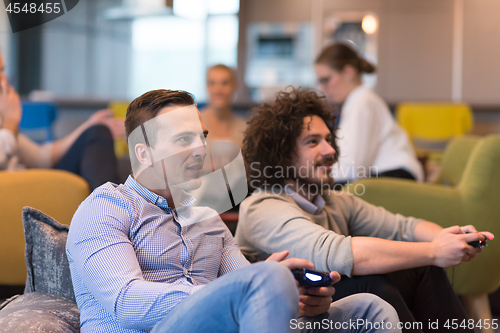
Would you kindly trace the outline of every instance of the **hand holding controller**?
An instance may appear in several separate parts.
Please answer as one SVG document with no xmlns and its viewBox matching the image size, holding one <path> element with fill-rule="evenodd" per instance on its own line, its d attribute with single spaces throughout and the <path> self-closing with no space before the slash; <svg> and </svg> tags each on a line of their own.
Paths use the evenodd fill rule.
<svg viewBox="0 0 500 333">
<path fill-rule="evenodd" d="M 311 269 L 293 269 L 292 272 L 294 275 L 295 279 L 299 282 L 299 286 L 306 288 L 306 289 L 315 287 L 332 286 L 333 282 L 331 278 L 329 273 Z"/>
<path fill-rule="evenodd" d="M 475 248 L 482 248 L 483 246 L 487 246 L 487 237 L 484 235 L 483 234 L 484 240 L 480 240 L 469 242 L 468 245 L 473 246 Z"/>
</svg>

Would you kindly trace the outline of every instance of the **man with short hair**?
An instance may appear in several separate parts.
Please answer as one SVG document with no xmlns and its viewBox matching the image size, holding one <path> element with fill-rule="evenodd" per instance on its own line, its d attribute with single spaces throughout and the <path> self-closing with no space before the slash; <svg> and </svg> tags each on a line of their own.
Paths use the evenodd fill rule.
<svg viewBox="0 0 500 333">
<path fill-rule="evenodd" d="M 451 267 L 473 259 L 481 250 L 466 244 L 475 240 L 494 239 L 490 232 L 477 232 L 473 226 L 442 228 L 434 223 L 390 213 L 381 207 L 377 207 L 347 193 L 330 190 L 334 183 L 330 168 L 338 159 L 339 151 L 336 145 L 332 112 L 328 110 L 324 98 L 309 90 L 294 89 L 278 93 L 275 102 L 257 107 L 245 133 L 243 155 L 249 171 L 248 181 L 254 193 L 241 203 L 236 239 L 243 252 L 258 259 L 264 259 L 271 253 L 287 249 L 293 257 L 310 260 L 318 270 L 337 271 L 344 276 L 338 285 L 334 300 L 357 292 L 371 292 L 386 300 L 395 307 L 402 322 L 421 322 L 427 332 L 428 320 L 439 320 L 440 330 L 446 330 L 443 326 L 447 319 L 456 319 L 460 322 L 467 317 L 442 268 Z"/>
<path fill-rule="evenodd" d="M 207 207 L 193 207 L 195 199 L 187 192 L 200 186 L 203 168 L 207 154 L 205 138 L 208 134 L 191 95 L 183 91 L 155 90 L 144 94 L 133 101 L 128 108 L 125 122 L 133 173 L 123 185 L 108 183 L 96 189 L 79 207 L 72 220 L 66 248 L 76 298 L 80 312 L 81 332 L 207 332 L 287 332 L 291 329 L 305 327 L 309 323 L 346 323 L 362 318 L 373 326 L 356 326 L 355 332 L 376 332 L 375 327 L 389 323 L 396 328 L 397 316 L 393 308 L 378 297 L 371 295 L 350 298 L 330 304 L 334 291 L 333 287 L 311 288 L 306 295 L 303 289 L 297 288 L 290 268 L 313 268 L 312 263 L 302 259 L 284 259 L 289 252 L 285 251 L 271 255 L 267 262 L 250 265 L 240 252 L 231 234 L 216 212 Z M 341 277 L 335 272 L 329 274 L 336 282 Z M 350 332 L 353 327 L 345 324 L 342 332 Z M 317 324 L 310 331 L 318 331 Z"/>
</svg>

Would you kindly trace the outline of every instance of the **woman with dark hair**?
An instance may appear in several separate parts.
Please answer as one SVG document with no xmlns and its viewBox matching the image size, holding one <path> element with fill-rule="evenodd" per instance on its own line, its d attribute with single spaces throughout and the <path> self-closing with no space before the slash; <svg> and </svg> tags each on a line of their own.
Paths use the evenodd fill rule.
<svg viewBox="0 0 500 333">
<path fill-rule="evenodd" d="M 326 47 L 316 59 L 315 68 L 320 87 L 330 101 L 341 105 L 340 119 L 336 133 L 340 150 L 339 163 L 334 166 L 333 175 L 337 182 L 343 183 L 365 177 L 393 177 L 413 179 L 423 181 L 423 171 L 407 135 L 402 128 L 398 126 L 392 116 L 386 103 L 368 87 L 362 85 L 362 73 L 374 73 L 376 68 L 347 45 L 338 43 Z"/>
</svg>

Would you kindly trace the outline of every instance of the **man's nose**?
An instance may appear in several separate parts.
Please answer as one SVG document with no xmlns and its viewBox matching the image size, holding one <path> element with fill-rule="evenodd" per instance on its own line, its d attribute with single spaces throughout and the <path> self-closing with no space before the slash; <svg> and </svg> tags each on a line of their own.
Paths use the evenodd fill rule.
<svg viewBox="0 0 500 333">
<path fill-rule="evenodd" d="M 331 145 L 331 144 L 326 141 L 323 141 L 322 147 L 321 154 L 323 157 L 331 157 L 335 154 L 335 150 Z"/>
<path fill-rule="evenodd" d="M 199 138 L 195 141 L 194 146 L 192 152 L 193 156 L 196 157 L 200 157 L 204 158 L 207 154 L 206 140 L 204 139 Z"/>
</svg>

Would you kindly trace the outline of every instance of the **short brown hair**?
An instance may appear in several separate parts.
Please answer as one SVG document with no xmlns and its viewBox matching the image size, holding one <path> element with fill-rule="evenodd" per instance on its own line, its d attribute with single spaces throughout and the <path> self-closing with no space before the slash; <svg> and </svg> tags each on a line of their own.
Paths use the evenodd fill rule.
<svg viewBox="0 0 500 333">
<path fill-rule="evenodd" d="M 236 84 L 236 73 L 234 69 L 223 64 L 217 64 L 208 68 L 206 73 L 207 79 L 208 77 L 208 73 L 212 70 L 224 70 L 230 74 L 230 77 L 233 84 Z"/>
<path fill-rule="evenodd" d="M 154 118 L 163 108 L 176 105 L 182 106 L 186 106 L 194 104 L 194 99 L 193 95 L 187 92 L 179 90 L 166 90 L 162 89 L 147 92 L 133 100 L 130 104 L 127 109 L 125 123 L 126 135 L 127 139 L 134 129 L 142 125 L 149 120 Z M 154 135 L 149 137 L 148 145 L 154 147 L 156 135 Z"/>
<path fill-rule="evenodd" d="M 341 72 L 346 65 L 351 65 L 359 73 L 372 73 L 376 71 L 375 66 L 362 57 L 358 55 L 358 53 L 348 45 L 342 43 L 338 43 L 325 47 L 321 52 L 314 63 L 319 64 L 325 64 L 334 69 Z"/>
<path fill-rule="evenodd" d="M 291 88 L 278 93 L 273 104 L 265 103 L 253 109 L 254 115 L 248 125 L 243 143 L 242 151 L 247 169 L 248 182 L 251 188 L 255 189 L 266 183 L 270 185 L 279 184 L 283 185 L 285 178 L 265 177 L 265 168 L 286 168 L 292 165 L 294 160 L 297 156 L 297 139 L 301 134 L 304 122 L 304 117 L 317 115 L 324 121 L 332 135 L 332 146 L 335 150 L 334 161 L 338 160 L 339 152 L 335 139 L 334 127 L 335 117 L 331 108 L 327 104 L 324 95 L 319 96 L 315 91 L 301 88 Z"/>
</svg>

